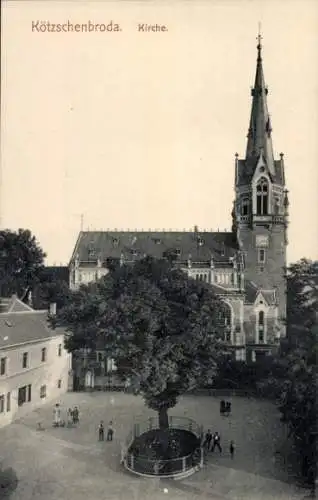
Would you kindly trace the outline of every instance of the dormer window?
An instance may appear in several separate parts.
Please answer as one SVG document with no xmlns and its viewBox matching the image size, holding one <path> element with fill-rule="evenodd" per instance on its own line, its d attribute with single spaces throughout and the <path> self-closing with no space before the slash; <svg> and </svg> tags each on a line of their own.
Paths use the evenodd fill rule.
<svg viewBox="0 0 318 500">
<path fill-rule="evenodd" d="M 113 237 L 113 246 L 116 247 L 117 247 L 119 243 L 119 239 L 115 237 L 114 239 Z"/>
<path fill-rule="evenodd" d="M 256 189 L 256 211 L 257 215 L 268 215 L 268 183 L 266 179 L 265 178 L 261 178 L 258 183 Z"/>
<path fill-rule="evenodd" d="M 175 254 L 178 256 L 182 255 L 181 254 L 181 250 L 179 249 L 175 249 Z"/>
<path fill-rule="evenodd" d="M 158 245 L 162 243 L 161 239 L 159 238 L 155 238 L 153 239 L 154 243 Z"/>
<path fill-rule="evenodd" d="M 138 255 L 137 254 L 137 250 L 135 249 L 131 249 L 131 254 L 134 256 Z"/>
<path fill-rule="evenodd" d="M 204 244 L 204 240 L 200 237 L 198 237 L 197 240 L 198 245 L 201 246 Z"/>
</svg>

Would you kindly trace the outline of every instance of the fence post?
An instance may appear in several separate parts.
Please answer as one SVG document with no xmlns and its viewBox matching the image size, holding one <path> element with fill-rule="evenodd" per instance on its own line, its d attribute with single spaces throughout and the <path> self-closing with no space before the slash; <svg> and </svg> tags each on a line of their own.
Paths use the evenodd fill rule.
<svg viewBox="0 0 318 500">
<path fill-rule="evenodd" d="M 130 465 L 132 470 L 134 470 L 134 456 L 132 453 L 130 456 Z"/>
<path fill-rule="evenodd" d="M 134 425 L 134 435 L 135 439 L 137 437 L 139 437 L 140 431 L 140 427 L 138 423 L 137 423 L 135 424 Z"/>
<path fill-rule="evenodd" d="M 200 450 L 201 450 L 200 464 L 200 468 L 203 468 L 204 464 L 204 450 L 202 446 Z"/>
<path fill-rule="evenodd" d="M 200 441 L 202 441 L 204 433 L 203 429 L 203 425 L 200 425 L 199 427 L 199 431 Z"/>
<path fill-rule="evenodd" d="M 171 416 L 169 416 L 169 427 L 172 427 L 173 421 L 173 417 Z"/>
<path fill-rule="evenodd" d="M 182 457 L 182 471 L 185 472 L 186 470 L 186 457 Z"/>
<path fill-rule="evenodd" d="M 152 423 L 153 425 L 153 418 L 151 417 L 149 417 L 149 430 L 152 430 L 153 426 Z"/>
</svg>

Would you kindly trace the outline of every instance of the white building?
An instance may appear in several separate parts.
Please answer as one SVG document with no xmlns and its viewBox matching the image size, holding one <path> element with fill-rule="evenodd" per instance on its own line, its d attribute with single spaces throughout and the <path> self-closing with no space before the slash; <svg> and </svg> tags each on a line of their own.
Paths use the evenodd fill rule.
<svg viewBox="0 0 318 500">
<path fill-rule="evenodd" d="M 10 423 L 15 419 L 20 417 L 40 406 L 46 402 L 57 398 L 69 389 L 71 364 L 71 356 L 64 348 L 64 332 L 60 329 L 51 329 L 47 323 L 48 311 L 36 311 L 14 297 L 2 305 L 2 312 L 0 312 L 0 427 Z"/>
</svg>

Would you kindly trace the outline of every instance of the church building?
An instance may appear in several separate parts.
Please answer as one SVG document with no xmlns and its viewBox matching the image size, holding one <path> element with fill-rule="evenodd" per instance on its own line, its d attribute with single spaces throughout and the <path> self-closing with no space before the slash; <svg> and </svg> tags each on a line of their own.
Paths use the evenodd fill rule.
<svg viewBox="0 0 318 500">
<path fill-rule="evenodd" d="M 252 102 L 245 157 L 241 158 L 236 153 L 234 165 L 235 198 L 232 213 L 232 230 L 227 232 L 214 232 L 200 231 L 197 226 L 190 232 L 155 231 L 80 231 L 69 265 L 71 289 L 76 289 L 81 285 L 97 280 L 107 273 L 111 262 L 131 263 L 147 255 L 162 258 L 170 253 L 174 255 L 176 264 L 192 278 L 209 283 L 228 306 L 226 340 L 233 349 L 233 356 L 238 360 L 252 361 L 275 352 L 281 337 L 285 336 L 286 298 L 286 279 L 285 275 L 288 217 L 288 192 L 285 185 L 284 157 L 282 153 L 275 160 L 272 143 L 272 126 L 267 104 L 268 89 L 265 83 L 263 70 L 261 37 L 258 36 L 257 59 L 255 82 L 251 92 Z"/>
</svg>

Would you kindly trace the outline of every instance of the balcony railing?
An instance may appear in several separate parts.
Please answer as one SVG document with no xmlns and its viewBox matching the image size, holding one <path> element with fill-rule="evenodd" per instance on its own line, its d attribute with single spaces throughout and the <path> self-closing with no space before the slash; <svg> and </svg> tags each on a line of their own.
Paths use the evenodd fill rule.
<svg viewBox="0 0 318 500">
<path fill-rule="evenodd" d="M 247 224 L 253 222 L 251 221 L 260 222 L 278 224 L 285 224 L 285 216 L 283 215 L 259 215 L 255 214 L 251 215 L 239 215 L 237 220 L 241 223 L 245 223 Z"/>
</svg>

